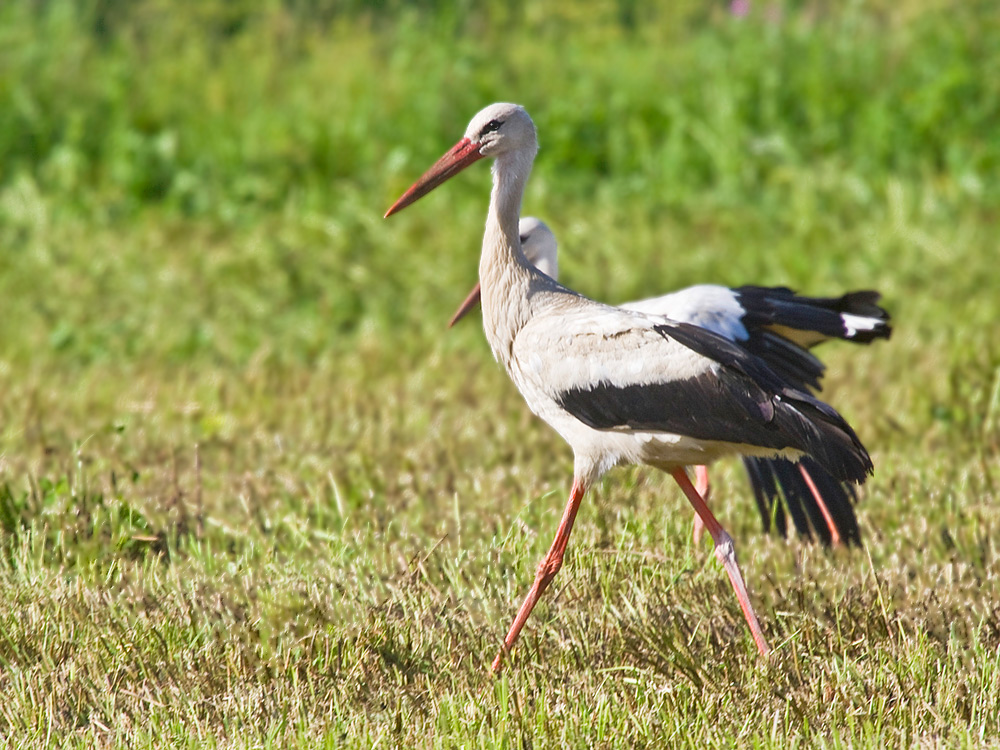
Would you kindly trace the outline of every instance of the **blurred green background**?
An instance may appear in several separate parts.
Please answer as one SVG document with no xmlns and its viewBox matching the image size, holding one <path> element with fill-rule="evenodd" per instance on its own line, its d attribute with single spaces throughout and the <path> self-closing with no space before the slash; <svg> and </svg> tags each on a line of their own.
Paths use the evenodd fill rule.
<svg viewBox="0 0 1000 750">
<path fill-rule="evenodd" d="M 956 225 L 966 217 L 995 218 L 998 188 L 1000 43 L 994 3 L 778 3 L 735 17 L 723 3 L 686 2 L 659 11 L 634 2 L 531 4 L 148 2 L 13 2 L 0 8 L 0 201 L 4 358 L 16 361 L 54 353 L 63 363 L 136 358 L 178 362 L 204 357 L 240 365 L 270 341 L 284 358 L 307 360 L 331 349 L 349 350 L 360 329 L 423 346 L 474 267 L 487 180 L 480 174 L 418 212 L 387 226 L 379 218 L 386 205 L 462 132 L 470 116 L 492 100 L 518 100 L 535 116 L 543 145 L 524 209 L 553 221 L 568 251 L 572 280 L 596 297 L 622 299 L 709 277 L 728 282 L 787 282 L 819 291 L 849 284 L 876 286 L 899 298 L 941 299 L 934 286 L 946 280 L 971 296 L 986 274 L 953 273 L 955 258 L 903 238 L 891 253 L 857 231 L 876 214 L 892 214 L 901 233 L 918 221 Z M 718 253 L 704 249 L 720 232 L 740 238 Z"/>
<path fill-rule="evenodd" d="M 1000 435 L 1000 6 L 991 0 L 716 2 L 573 2 L 17 0 L 0 5 L 0 735 L 38 742 L 193 744 L 233 732 L 253 746 L 465 743 L 470 746 L 638 744 L 660 732 L 692 742 L 753 737 L 786 748 L 790 737 L 878 746 L 934 738 L 996 741 L 998 572 L 996 490 Z M 523 211 L 545 218 L 561 239 L 563 280 L 592 297 L 616 303 L 698 282 L 783 284 L 817 296 L 875 287 L 895 319 L 894 339 L 871 348 L 831 347 L 828 395 L 872 449 L 877 473 L 859 509 L 869 554 L 827 556 L 760 535 L 739 469 L 721 467 L 716 501 L 735 536 L 768 632 L 798 661 L 758 668 L 720 572 L 688 543 L 689 513 L 657 474 L 617 472 L 583 511 L 564 577 L 574 593 L 526 636 L 522 666 L 497 685 L 480 674 L 554 526 L 571 469 L 568 449 L 527 413 L 472 322 L 446 332 L 447 319 L 474 280 L 489 187 L 486 167 L 473 169 L 390 221 L 380 217 L 396 197 L 462 134 L 471 115 L 492 101 L 519 101 L 533 114 L 542 142 Z M 645 596 L 668 602 L 662 609 L 629 609 Z"/>
</svg>

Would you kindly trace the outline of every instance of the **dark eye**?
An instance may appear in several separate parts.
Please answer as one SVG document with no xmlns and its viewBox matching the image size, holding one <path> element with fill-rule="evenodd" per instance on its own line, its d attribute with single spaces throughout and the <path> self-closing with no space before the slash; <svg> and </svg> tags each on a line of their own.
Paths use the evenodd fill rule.
<svg viewBox="0 0 1000 750">
<path fill-rule="evenodd" d="M 520 235 L 519 239 L 522 245 L 523 244 L 526 242 L 526 241 L 528 237 L 527 235 Z"/>
<path fill-rule="evenodd" d="M 503 123 L 499 120 L 493 119 L 483 127 L 480 133 L 480 137 L 481 137 L 488 133 L 497 132 L 500 128 Z"/>
</svg>

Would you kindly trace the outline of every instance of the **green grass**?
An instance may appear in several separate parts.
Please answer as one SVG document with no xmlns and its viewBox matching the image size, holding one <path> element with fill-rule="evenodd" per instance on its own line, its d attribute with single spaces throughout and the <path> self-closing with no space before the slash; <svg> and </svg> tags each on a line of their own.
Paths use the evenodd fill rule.
<svg viewBox="0 0 1000 750">
<path fill-rule="evenodd" d="M 0 734 L 10 746 L 454 747 L 817 746 L 979 746 L 1000 744 L 1000 310 L 997 227 L 1000 210 L 1000 13 L 988 2 L 781 3 L 737 20 L 721 4 L 679 3 L 659 13 L 629 2 L 462 6 L 433 3 L 190 3 L 51 2 L 0 4 Z M 749 587 L 775 655 L 761 662 L 711 548 L 690 543 L 691 512 L 667 476 L 639 469 L 613 471 L 585 501 L 562 573 L 530 622 L 506 672 L 496 680 L 485 670 L 553 534 L 572 473 L 569 448 L 528 413 L 472 323 L 447 332 L 444 323 L 474 278 L 488 187 L 487 168 L 475 168 L 389 222 L 381 213 L 461 133 L 472 114 L 491 100 L 522 101 L 537 120 L 542 145 L 524 211 L 544 217 L 561 237 L 566 282 L 611 303 L 698 282 L 786 284 L 816 295 L 875 286 L 895 318 L 894 338 L 867 349 L 829 346 L 827 394 L 870 447 L 877 469 L 859 505 L 866 550 L 830 552 L 761 535 L 741 467 L 728 461 L 713 469 L 715 506 L 735 539 Z"/>
</svg>

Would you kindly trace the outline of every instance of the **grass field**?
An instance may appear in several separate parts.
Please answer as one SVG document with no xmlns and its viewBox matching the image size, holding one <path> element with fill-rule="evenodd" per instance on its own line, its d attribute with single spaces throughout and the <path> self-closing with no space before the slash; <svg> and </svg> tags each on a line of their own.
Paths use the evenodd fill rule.
<svg viewBox="0 0 1000 750">
<path fill-rule="evenodd" d="M 634 2 L 471 3 L 213 2 L 27 0 L 0 4 L 0 735 L 10 747 L 827 747 L 998 746 L 1000 736 L 1000 10 L 993 2 L 752 3 L 748 15 L 692 0 L 656 12 Z M 878 287 L 897 327 L 891 340 L 868 348 L 829 345 L 826 395 L 855 425 L 877 466 L 858 507 L 866 548 L 828 551 L 762 534 L 739 463 L 715 466 L 714 507 L 731 532 L 774 657 L 760 661 L 712 547 L 690 542 L 691 510 L 668 476 L 639 469 L 613 471 L 584 503 L 563 570 L 498 680 L 486 670 L 558 522 L 572 470 L 570 449 L 531 414 L 493 360 L 475 322 L 447 332 L 444 323 L 474 279 L 488 192 L 487 167 L 477 167 L 389 222 L 381 213 L 463 130 L 472 113 L 496 99 L 523 102 L 537 122 L 542 146 L 524 206 L 560 234 L 564 281 L 591 296 L 614 303 L 697 282 L 785 284 L 814 295 Z"/>
</svg>

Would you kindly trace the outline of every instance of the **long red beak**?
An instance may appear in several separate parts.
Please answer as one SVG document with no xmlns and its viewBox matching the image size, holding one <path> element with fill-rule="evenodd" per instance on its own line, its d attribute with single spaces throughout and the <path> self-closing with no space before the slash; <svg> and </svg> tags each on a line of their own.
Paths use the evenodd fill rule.
<svg viewBox="0 0 1000 750">
<path fill-rule="evenodd" d="M 467 297 L 462 303 L 453 315 L 448 324 L 449 328 L 453 326 L 480 302 L 481 292 L 481 288 L 478 282 Z"/>
<path fill-rule="evenodd" d="M 463 138 L 450 149 L 411 186 L 385 213 L 384 218 L 396 213 L 425 195 L 483 156 L 479 151 L 480 146 L 467 138 Z"/>
</svg>

